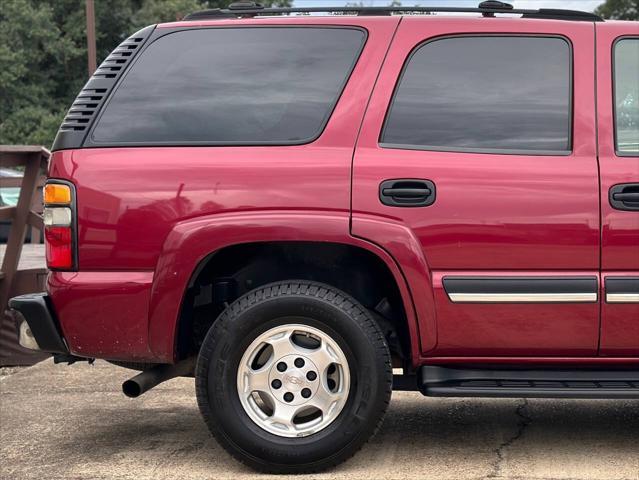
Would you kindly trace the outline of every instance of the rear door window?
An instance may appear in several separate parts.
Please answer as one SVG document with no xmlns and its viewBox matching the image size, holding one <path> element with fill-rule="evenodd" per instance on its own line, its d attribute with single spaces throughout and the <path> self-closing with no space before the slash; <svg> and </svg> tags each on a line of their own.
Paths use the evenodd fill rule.
<svg viewBox="0 0 639 480">
<path fill-rule="evenodd" d="M 310 142 L 320 135 L 344 87 L 365 42 L 366 32 L 356 28 L 296 27 L 218 28 L 180 31 L 163 36 L 149 46 L 127 74 L 109 101 L 92 134 L 92 145 L 216 144 L 237 145 L 300 144 Z"/>
<path fill-rule="evenodd" d="M 571 150 L 571 46 L 565 39 L 557 37 L 507 36 L 459 36 L 432 40 L 418 47 L 409 58 L 397 86 L 381 137 L 381 144 L 386 147 L 446 151 L 545 154 L 565 154 Z"/>
<path fill-rule="evenodd" d="M 616 42 L 614 49 L 614 94 L 615 116 L 615 137 L 617 154 L 622 155 L 639 156 L 639 38 L 626 38 Z"/>
</svg>

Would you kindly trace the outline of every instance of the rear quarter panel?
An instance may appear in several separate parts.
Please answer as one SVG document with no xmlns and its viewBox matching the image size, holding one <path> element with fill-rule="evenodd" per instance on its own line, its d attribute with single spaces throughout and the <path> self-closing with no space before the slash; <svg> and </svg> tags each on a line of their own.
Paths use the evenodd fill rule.
<svg viewBox="0 0 639 480">
<path fill-rule="evenodd" d="M 256 219 L 259 215 L 282 210 L 308 215 L 320 213 L 340 217 L 340 235 L 349 238 L 350 192 L 350 174 L 353 149 L 368 98 L 398 22 L 399 18 L 333 18 L 329 20 L 320 18 L 301 19 L 300 24 L 358 26 L 367 30 L 368 37 L 360 57 L 324 131 L 316 141 L 305 145 L 281 147 L 162 147 L 88 148 L 54 152 L 50 163 L 49 176 L 74 182 L 77 192 L 79 273 L 51 273 L 48 288 L 72 351 L 82 355 L 116 359 L 145 358 L 155 361 L 172 361 L 175 326 L 180 302 L 189 278 L 199 261 L 220 245 L 240 243 L 250 237 L 251 219 L 245 228 L 216 230 L 217 238 L 198 238 L 197 254 L 184 256 L 190 262 L 179 262 L 180 273 L 168 262 L 158 263 L 163 251 L 170 251 L 176 244 L 165 245 L 170 233 L 189 220 L 203 218 L 205 224 L 214 224 L 216 220 L 234 213 L 251 213 L 260 238 L 289 239 L 296 225 L 288 229 L 276 224 L 269 233 Z M 156 303 L 170 290 L 173 301 L 167 312 L 152 316 L 155 325 L 150 325 L 149 312 L 157 312 Z M 241 26 L 282 24 L 296 25 L 289 19 L 245 19 Z M 237 25 L 235 21 L 191 22 L 193 27 Z M 314 231 L 314 241 L 334 239 L 335 232 Z M 189 244 L 180 243 L 180 248 L 189 249 Z"/>
</svg>

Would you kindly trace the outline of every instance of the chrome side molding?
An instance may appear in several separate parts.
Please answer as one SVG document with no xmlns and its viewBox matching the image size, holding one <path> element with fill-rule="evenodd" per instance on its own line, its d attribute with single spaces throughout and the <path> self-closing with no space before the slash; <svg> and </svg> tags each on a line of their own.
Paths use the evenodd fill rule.
<svg viewBox="0 0 639 480">
<path fill-rule="evenodd" d="M 639 293 L 606 293 L 606 303 L 639 303 Z"/>
<path fill-rule="evenodd" d="M 442 280 L 445 291 L 452 303 L 593 303 L 598 301 L 598 277 L 592 276 L 544 277 L 500 276 L 445 276 Z M 639 303 L 639 277 L 623 276 L 607 276 L 604 278 L 606 303 Z"/>
<path fill-rule="evenodd" d="M 597 302 L 597 293 L 494 293 L 453 293 L 448 295 L 451 301 L 455 303 L 588 303 Z"/>
<path fill-rule="evenodd" d="M 605 296 L 606 303 L 639 303 L 639 277 L 622 277 L 606 276 L 604 281 L 605 285 L 606 297 Z"/>
<path fill-rule="evenodd" d="M 456 303 L 594 303 L 598 301 L 598 281 L 596 276 L 544 277 L 520 277 L 488 276 L 468 277 L 446 276 L 442 280 L 444 288 L 451 302 Z"/>
</svg>

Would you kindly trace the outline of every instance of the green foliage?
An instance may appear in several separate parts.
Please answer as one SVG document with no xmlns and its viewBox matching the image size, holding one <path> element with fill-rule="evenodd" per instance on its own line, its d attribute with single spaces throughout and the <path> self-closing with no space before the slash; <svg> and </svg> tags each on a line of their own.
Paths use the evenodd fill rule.
<svg viewBox="0 0 639 480">
<path fill-rule="evenodd" d="M 1 143 L 6 144 L 17 144 L 50 145 L 55 134 L 65 114 L 65 109 L 56 111 L 52 111 L 44 107 L 33 105 L 29 105 L 20 108 L 15 111 L 4 121 L 0 125 L 0 133 Z"/>
<path fill-rule="evenodd" d="M 141 27 L 161 21 L 173 21 L 181 19 L 187 14 L 191 12 L 207 8 L 206 4 L 199 0 L 146 0 L 141 7 L 133 16 L 132 21 L 136 28 Z"/>
<path fill-rule="evenodd" d="M 596 14 L 606 19 L 627 20 L 639 20 L 639 0 L 607 0 L 595 10 Z"/>
<path fill-rule="evenodd" d="M 0 144 L 37 144 L 50 145 L 66 111 L 88 77 L 87 69 L 85 0 L 0 0 Z M 233 0 L 95 0 L 96 36 L 98 64 L 126 37 L 147 25 L 181 19 L 187 13 L 204 9 L 225 7 Z M 292 0 L 261 0 L 265 6 L 289 6 Z"/>
<path fill-rule="evenodd" d="M 57 97 L 60 79 L 65 76 L 64 68 L 57 69 L 57 65 L 79 60 L 82 54 L 72 42 L 68 41 L 53 20 L 54 10 L 46 4 L 37 5 L 26 0 L 11 0 L 4 2 L 0 15 L 0 96 L 3 100 L 0 104 L 0 143 L 34 143 L 38 140 L 50 143 L 57 127 L 55 123 L 61 120 L 60 109 L 60 101 Z"/>
</svg>

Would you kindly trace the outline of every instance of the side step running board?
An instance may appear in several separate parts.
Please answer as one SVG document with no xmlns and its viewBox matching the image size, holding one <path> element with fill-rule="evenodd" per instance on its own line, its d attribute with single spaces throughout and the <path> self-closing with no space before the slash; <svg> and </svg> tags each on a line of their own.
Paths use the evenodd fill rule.
<svg viewBox="0 0 639 480">
<path fill-rule="evenodd" d="M 602 370 L 598 369 L 546 369 L 542 370 L 510 369 L 483 369 L 433 366 L 424 366 L 421 370 L 418 380 L 420 389 L 423 394 L 429 396 L 470 397 L 519 397 L 542 398 L 584 398 L 588 399 L 605 398 L 630 399 L 639 398 L 639 370 L 633 369 Z"/>
</svg>

